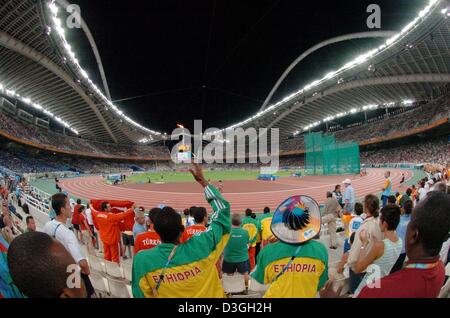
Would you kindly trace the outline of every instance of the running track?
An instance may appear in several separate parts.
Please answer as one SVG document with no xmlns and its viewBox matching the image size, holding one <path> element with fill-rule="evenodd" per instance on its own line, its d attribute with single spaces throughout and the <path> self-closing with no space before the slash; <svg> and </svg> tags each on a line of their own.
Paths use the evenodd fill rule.
<svg viewBox="0 0 450 318">
<path fill-rule="evenodd" d="M 347 178 L 352 179 L 356 197 L 360 198 L 370 193 L 379 193 L 384 183 L 384 173 L 387 169 L 367 169 L 367 175 L 362 177 L 354 175 L 346 176 L 307 176 L 299 178 L 292 177 L 282 178 L 274 182 L 253 180 L 231 181 L 224 182 L 224 195 L 231 204 L 232 210 L 244 211 L 247 207 L 261 212 L 266 205 L 275 210 L 281 202 L 293 195 L 308 195 L 314 198 L 320 203 L 324 203 L 326 191 L 332 191 L 335 185 L 340 183 Z M 105 200 L 127 200 L 134 201 L 137 206 L 142 206 L 148 209 L 162 204 L 169 205 L 178 210 L 182 210 L 190 206 L 207 206 L 200 186 L 194 182 L 187 183 L 155 184 L 134 184 L 119 186 L 114 186 L 104 183 L 101 177 L 82 177 L 84 178 L 66 179 L 60 181 L 60 186 L 72 196 L 88 200 L 94 199 Z M 390 169 L 395 190 L 398 187 L 403 172 L 408 182 L 413 176 L 413 170 Z"/>
</svg>

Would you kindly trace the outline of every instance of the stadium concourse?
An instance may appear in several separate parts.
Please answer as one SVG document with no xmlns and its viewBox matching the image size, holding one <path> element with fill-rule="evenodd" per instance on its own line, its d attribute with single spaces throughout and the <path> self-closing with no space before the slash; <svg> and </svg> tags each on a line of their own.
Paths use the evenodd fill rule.
<svg viewBox="0 0 450 318">
<path fill-rule="evenodd" d="M 326 192 L 334 189 L 335 185 L 340 184 L 347 178 L 353 179 L 356 197 L 361 198 L 370 193 L 377 193 L 381 190 L 384 180 L 385 169 L 367 169 L 367 175 L 363 176 L 355 175 L 333 176 L 311 176 L 282 178 L 276 181 L 241 180 L 225 181 L 223 191 L 231 205 L 233 211 L 243 213 L 248 207 L 261 213 L 266 205 L 273 210 L 277 208 L 279 204 L 290 196 L 299 194 L 311 196 L 321 204 L 325 203 L 326 197 Z M 99 176 L 88 177 L 64 179 L 60 181 L 60 186 L 72 196 L 88 200 L 97 199 L 129 200 L 135 202 L 137 206 L 142 206 L 148 209 L 162 204 L 169 205 L 179 211 L 184 210 L 189 205 L 204 206 L 204 195 L 195 183 L 139 184 L 131 184 L 115 186 L 107 184 L 103 178 Z M 403 174 L 408 182 L 414 175 L 413 170 L 392 169 L 391 177 L 395 188 L 399 186 Z"/>
</svg>

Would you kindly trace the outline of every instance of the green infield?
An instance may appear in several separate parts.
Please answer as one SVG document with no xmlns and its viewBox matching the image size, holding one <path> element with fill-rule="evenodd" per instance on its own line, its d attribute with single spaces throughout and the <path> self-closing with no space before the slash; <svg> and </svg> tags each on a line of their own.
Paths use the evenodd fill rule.
<svg viewBox="0 0 450 318">
<path fill-rule="evenodd" d="M 145 173 L 135 174 L 129 177 L 127 181 L 131 183 L 149 183 L 149 181 L 152 183 L 165 182 L 163 183 L 184 182 L 193 182 L 192 175 L 188 172 L 147 172 Z M 205 171 L 205 177 L 214 181 L 225 180 L 255 180 L 258 176 L 260 174 L 259 170 L 229 170 L 227 171 Z M 283 170 L 274 175 L 284 177 L 291 176 L 294 171 L 289 171 Z"/>
</svg>

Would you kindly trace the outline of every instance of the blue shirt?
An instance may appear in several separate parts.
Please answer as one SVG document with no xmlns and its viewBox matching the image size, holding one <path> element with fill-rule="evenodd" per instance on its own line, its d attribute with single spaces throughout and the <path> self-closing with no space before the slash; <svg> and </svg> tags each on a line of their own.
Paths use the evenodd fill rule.
<svg viewBox="0 0 450 318">
<path fill-rule="evenodd" d="M 135 240 L 138 234 L 147 232 L 147 229 L 144 222 L 144 225 L 140 224 L 136 222 L 135 223 L 133 227 L 133 236 Z"/>
<path fill-rule="evenodd" d="M 402 248 L 402 254 L 406 253 L 405 246 L 405 239 L 407 227 L 411 219 L 411 215 L 405 215 L 407 214 L 400 216 L 400 221 L 396 231 L 397 236 L 402 240 L 403 247 Z"/>
<path fill-rule="evenodd" d="M 353 187 L 350 185 L 347 187 L 346 187 L 343 199 L 344 199 L 344 204 L 346 200 L 348 200 L 350 204 L 356 203 L 355 202 L 355 196 Z"/>
</svg>

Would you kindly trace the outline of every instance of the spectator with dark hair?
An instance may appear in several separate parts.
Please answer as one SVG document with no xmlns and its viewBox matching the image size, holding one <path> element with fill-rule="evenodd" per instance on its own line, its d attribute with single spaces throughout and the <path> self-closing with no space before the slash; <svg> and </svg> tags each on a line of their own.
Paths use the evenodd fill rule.
<svg viewBox="0 0 450 318">
<path fill-rule="evenodd" d="M 148 219 L 149 221 L 148 227 L 148 231 L 144 233 L 141 233 L 136 236 L 134 248 L 134 252 L 135 256 L 139 251 L 150 249 L 155 247 L 161 243 L 160 236 L 156 232 L 154 228 L 155 220 L 157 215 L 163 211 L 159 208 L 154 208 L 150 210 Z"/>
<path fill-rule="evenodd" d="M 415 207 L 412 213 L 405 238 L 406 244 L 406 252 L 408 260 L 404 269 L 381 279 L 377 284 L 381 288 L 372 288 L 364 287 L 358 297 L 361 298 L 437 298 L 445 280 L 445 271 L 444 266 L 439 257 L 439 253 L 444 242 L 449 238 L 450 220 L 450 195 L 436 192 L 431 194 Z"/>
<path fill-rule="evenodd" d="M 352 215 L 352 218 L 349 223 L 348 228 L 348 238 L 345 240 L 344 245 L 344 253 L 348 252 L 350 250 L 349 237 L 359 229 L 365 218 L 363 204 L 359 202 L 358 202 L 356 203 L 355 204 L 354 211 L 354 215 Z"/>
<path fill-rule="evenodd" d="M 36 230 L 36 224 L 34 218 L 31 216 L 27 216 L 26 219 L 26 226 L 25 233 L 30 232 L 35 232 Z"/>
<path fill-rule="evenodd" d="M 341 190 L 341 185 L 336 185 L 334 190 L 333 193 L 333 197 L 337 199 L 338 202 L 342 209 L 344 207 L 343 198 L 343 196 Z"/>
<path fill-rule="evenodd" d="M 402 214 L 400 218 L 400 222 L 396 232 L 398 236 L 402 241 L 402 251 L 395 264 L 390 273 L 396 272 L 402 269 L 404 262 L 406 258 L 406 233 L 408 225 L 411 219 L 411 215 L 413 208 L 413 200 L 407 200 L 404 204 L 402 208 Z"/>
<path fill-rule="evenodd" d="M 231 229 L 230 216 L 230 205 L 222 196 L 219 191 L 208 183 L 204 177 L 202 169 L 198 164 L 194 164 L 194 169 L 190 171 L 195 179 L 204 189 L 206 199 L 213 209 L 212 220 L 209 230 L 193 237 L 184 244 L 180 244 L 179 240 L 184 230 L 180 214 L 170 207 L 166 207 L 155 217 L 155 229 L 163 243 L 152 249 L 139 252 L 134 258 L 133 271 L 132 291 L 135 298 L 220 298 L 225 296 L 221 282 L 217 273 L 216 263 L 219 259 L 229 239 Z"/>
<path fill-rule="evenodd" d="M 76 201 L 76 205 L 74 206 L 72 215 L 71 222 L 75 231 L 75 234 L 80 243 L 81 241 L 82 243 L 82 235 L 80 227 L 79 214 L 79 209 L 82 203 L 80 199 L 77 199 Z"/>
<path fill-rule="evenodd" d="M 0 299 L 7 298 L 23 298 L 25 297 L 22 293 L 17 287 L 11 278 L 10 271 L 8 267 L 7 256 L 9 245 L 0 234 Z"/>
<path fill-rule="evenodd" d="M 95 220 L 99 231 L 100 239 L 103 243 L 104 253 L 104 260 L 120 263 L 119 254 L 119 243 L 121 235 L 120 224 L 123 220 L 130 216 L 134 216 L 134 206 L 129 209 L 125 212 L 117 213 L 113 213 L 111 210 L 111 205 L 107 202 L 103 202 L 101 205 L 102 211 L 97 213 L 95 216 Z"/>
<path fill-rule="evenodd" d="M 183 213 L 184 217 L 183 220 L 183 224 L 186 228 L 186 225 L 188 222 L 190 214 L 190 210 L 188 209 L 184 209 Z"/>
<path fill-rule="evenodd" d="M 400 206 L 402 208 L 407 200 L 412 200 L 412 189 L 410 188 L 408 188 L 405 193 L 406 194 L 399 194 L 399 196 L 397 198 L 396 204 Z"/>
<path fill-rule="evenodd" d="M 188 227 L 195 224 L 194 215 L 194 213 L 197 208 L 196 206 L 193 206 L 189 208 L 189 212 L 188 216 L 185 221 L 184 226 L 187 227 Z"/>
<path fill-rule="evenodd" d="M 87 291 L 84 282 L 79 275 L 77 263 L 70 254 L 59 241 L 53 239 L 49 235 L 39 232 L 30 232 L 22 235 L 13 241 L 8 251 L 8 263 L 12 279 L 20 290 L 29 298 L 87 298 Z M 68 282 L 73 282 L 73 284 L 68 284 Z"/>
<path fill-rule="evenodd" d="M 244 276 L 244 280 L 246 288 L 248 288 L 249 275 L 250 269 L 250 265 L 248 251 L 249 237 L 248 232 L 241 227 L 242 223 L 241 216 L 238 214 L 234 214 L 231 221 L 232 227 L 229 241 L 224 250 L 224 255 L 223 259 L 222 272 L 230 276 L 234 275 L 237 272 Z"/>
<path fill-rule="evenodd" d="M 61 243 L 72 256 L 76 263 L 80 266 L 82 277 L 85 282 L 88 289 L 88 295 L 89 297 L 93 296 L 94 292 L 90 283 L 88 276 L 90 272 L 89 266 L 86 258 L 81 251 L 79 243 L 73 232 L 66 227 L 67 222 L 71 215 L 71 210 L 68 196 L 63 193 L 57 193 L 51 197 L 51 205 L 56 215 L 56 218 L 46 223 L 44 227 L 43 232 L 49 235 Z"/>
<path fill-rule="evenodd" d="M 249 247 L 248 251 L 250 264 L 250 271 L 252 271 L 255 266 L 256 262 L 256 251 L 257 239 L 259 228 L 258 223 L 256 219 L 256 216 L 251 209 L 246 209 L 245 214 L 246 217 L 242 220 L 242 228 L 248 232 L 249 236 Z M 255 215 L 255 218 L 252 216 Z"/>
<path fill-rule="evenodd" d="M 265 207 L 263 210 L 263 215 L 260 217 L 259 222 L 260 222 L 261 240 L 262 240 L 260 249 L 262 250 L 269 242 L 273 237 L 273 234 L 271 230 L 271 226 L 273 215 L 269 207 Z"/>
<path fill-rule="evenodd" d="M 324 210 L 322 216 L 322 223 L 327 224 L 328 228 L 328 232 L 330 237 L 330 244 L 329 249 L 337 249 L 336 224 L 337 218 L 341 209 L 337 199 L 333 195 L 331 192 L 326 192 L 326 200 Z"/>
<path fill-rule="evenodd" d="M 401 211 L 399 206 L 395 205 L 387 205 L 381 210 L 380 221 L 380 227 L 384 237 L 383 241 L 373 241 L 370 250 L 366 250 L 367 247 L 372 238 L 368 235 L 366 229 L 359 232 L 360 241 L 362 242 L 362 246 L 358 260 L 354 267 L 354 272 L 358 274 L 367 271 L 364 277 L 353 295 L 358 296 L 359 292 L 366 286 L 371 286 L 374 282 L 371 278 L 378 274 L 378 279 L 383 277 L 389 275 L 402 250 L 402 240 L 397 236 L 395 232 L 400 221 L 400 217 Z"/>
<path fill-rule="evenodd" d="M 357 274 L 355 267 L 360 255 L 361 249 L 363 246 L 360 236 L 361 231 L 365 231 L 368 236 L 372 238 L 365 250 L 366 254 L 372 247 L 372 246 L 375 241 L 381 241 L 383 237 L 380 227 L 378 218 L 379 214 L 380 202 L 377 196 L 371 194 L 364 197 L 364 208 L 366 217 L 356 233 L 355 240 L 350 250 L 348 260 L 348 265 L 350 269 L 350 292 L 354 293 L 365 274 Z"/>
<path fill-rule="evenodd" d="M 387 204 L 390 204 L 395 205 L 397 201 L 397 199 L 395 195 L 390 195 L 387 199 Z"/>
<path fill-rule="evenodd" d="M 79 205 L 78 209 L 79 219 L 80 230 L 82 234 L 82 241 L 87 247 L 88 252 L 95 255 L 95 252 L 94 247 L 96 243 L 96 238 L 88 222 L 87 216 L 86 213 L 86 207 L 82 205 Z"/>
<path fill-rule="evenodd" d="M 206 209 L 203 207 L 197 207 L 194 211 L 193 215 L 195 224 L 185 228 L 185 229 L 182 236 L 180 240 L 181 244 L 187 241 L 192 237 L 207 230 L 206 226 L 208 222 L 208 215 Z"/>
</svg>

